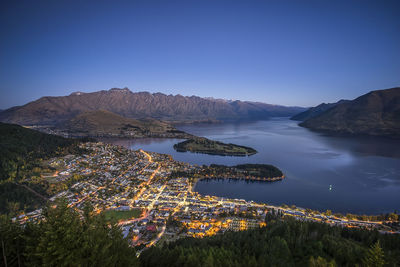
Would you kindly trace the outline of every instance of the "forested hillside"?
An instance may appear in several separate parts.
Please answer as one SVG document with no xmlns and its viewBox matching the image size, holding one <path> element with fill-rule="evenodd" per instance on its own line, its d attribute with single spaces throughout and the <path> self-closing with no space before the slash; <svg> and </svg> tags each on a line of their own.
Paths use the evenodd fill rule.
<svg viewBox="0 0 400 267">
<path fill-rule="evenodd" d="M 0 213 L 8 212 L 23 209 L 31 210 L 38 207 L 46 200 L 39 195 L 46 195 L 42 184 L 30 182 L 30 178 L 36 174 L 35 168 L 40 168 L 39 159 L 48 158 L 56 155 L 65 154 L 72 152 L 77 152 L 78 148 L 76 145 L 81 140 L 68 139 L 57 136 L 42 133 L 16 125 L 10 124 L 0 123 Z M 40 194 L 35 194 L 34 191 Z"/>
<path fill-rule="evenodd" d="M 55 208 L 47 208 L 44 212 L 45 219 L 38 224 L 28 223 L 25 227 L 12 222 L 4 215 L 0 215 L 0 239 L 4 244 L 3 256 L 0 262 L 4 265 L 6 260 L 9 266 L 75 266 L 138 266 L 149 267 L 186 266 L 190 267 L 203 266 L 321 266 L 400 266 L 400 235 L 383 235 L 375 231 L 334 227 L 322 223 L 297 221 L 291 218 L 282 218 L 271 216 L 266 227 L 239 232 L 231 232 L 201 239 L 186 238 L 144 250 L 138 260 L 134 249 L 128 246 L 128 239 L 123 239 L 120 229 L 114 225 L 108 225 L 102 215 L 94 215 L 88 205 L 84 210 L 83 217 L 61 200 Z"/>
<path fill-rule="evenodd" d="M 120 228 L 115 225 L 109 225 L 103 216 L 98 215 L 94 216 L 89 206 L 86 207 L 83 216 L 73 209 L 67 207 L 67 202 L 58 202 L 56 208 L 48 208 L 44 210 L 44 214 L 45 218 L 39 223 L 28 223 L 25 227 L 11 222 L 5 215 L 0 215 L 0 240 L 3 246 L 3 252 L 0 262 L 0 266 L 138 266 L 135 250 L 128 245 L 128 240 L 123 238 Z"/>
<path fill-rule="evenodd" d="M 382 235 L 375 231 L 360 230 L 337 227 L 332 227 L 326 224 L 311 222 L 301 222 L 290 218 L 282 220 L 274 220 L 267 222 L 267 227 L 239 232 L 232 232 L 221 235 L 200 239 L 189 238 L 180 240 L 161 247 L 154 247 L 142 253 L 140 260 L 143 267 L 159 266 L 188 266 L 192 267 L 201 266 L 274 266 L 383 266 L 383 262 L 387 266 L 400 266 L 400 235 Z"/>
</svg>

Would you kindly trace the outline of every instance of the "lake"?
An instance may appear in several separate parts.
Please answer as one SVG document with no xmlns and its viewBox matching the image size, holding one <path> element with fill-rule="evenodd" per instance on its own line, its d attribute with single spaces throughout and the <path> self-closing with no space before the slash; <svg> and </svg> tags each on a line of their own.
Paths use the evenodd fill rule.
<svg viewBox="0 0 400 267">
<path fill-rule="evenodd" d="M 298 126 L 297 122 L 284 118 L 275 118 L 270 120 L 244 123 L 205 124 L 177 126 L 178 128 L 192 134 L 228 143 L 249 146 L 257 150 L 258 154 L 248 157 L 232 157 L 176 152 L 172 145 L 182 140 L 170 139 L 113 140 L 112 143 L 122 145 L 134 149 L 141 148 L 148 151 L 171 154 L 175 160 L 201 165 L 214 163 L 218 164 L 233 165 L 244 163 L 260 163 L 273 164 L 282 170 L 286 177 L 283 181 L 275 182 L 248 182 L 241 180 L 203 180 L 197 183 L 195 190 L 202 194 L 222 196 L 232 198 L 238 198 L 277 205 L 286 204 L 323 211 L 329 209 L 334 212 L 368 214 L 378 214 L 396 211 L 400 211 L 400 140 L 366 137 L 335 137 L 313 132 L 309 130 Z"/>
</svg>

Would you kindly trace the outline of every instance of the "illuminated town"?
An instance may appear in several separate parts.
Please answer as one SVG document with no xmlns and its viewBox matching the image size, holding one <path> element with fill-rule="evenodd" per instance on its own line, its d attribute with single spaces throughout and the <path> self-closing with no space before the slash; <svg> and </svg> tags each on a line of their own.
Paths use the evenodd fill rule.
<svg viewBox="0 0 400 267">
<path fill-rule="evenodd" d="M 375 228 L 382 232 L 390 233 L 394 231 L 382 222 L 359 221 L 336 217 L 330 214 L 315 212 L 296 207 L 275 206 L 238 199 L 231 199 L 214 196 L 204 196 L 192 190 L 198 178 L 180 176 L 179 173 L 197 173 L 200 167 L 173 160 L 171 156 L 164 154 L 130 150 L 122 147 L 98 142 L 99 143 L 84 143 L 79 146 L 86 152 L 81 155 L 70 155 L 63 157 L 50 159 L 45 163 L 56 172 L 52 173 L 45 173 L 41 175 L 54 185 L 55 195 L 49 200 L 65 199 L 69 206 L 81 212 L 86 205 L 90 203 L 96 213 L 103 213 L 109 217 L 116 217 L 116 222 L 122 229 L 124 237 L 129 238 L 132 246 L 139 246 L 138 254 L 145 249 L 159 242 L 167 242 L 189 236 L 199 238 L 229 231 L 237 231 L 266 226 L 265 218 L 268 213 L 278 214 L 282 216 L 292 216 L 300 220 L 310 220 L 351 227 Z M 21 222 L 40 220 L 42 209 L 20 215 L 15 219 Z"/>
</svg>

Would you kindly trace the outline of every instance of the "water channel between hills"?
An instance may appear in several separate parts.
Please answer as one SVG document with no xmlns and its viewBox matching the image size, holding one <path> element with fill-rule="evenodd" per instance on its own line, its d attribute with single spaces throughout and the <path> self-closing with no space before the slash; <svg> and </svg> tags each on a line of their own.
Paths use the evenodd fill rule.
<svg viewBox="0 0 400 267">
<path fill-rule="evenodd" d="M 276 118 L 265 121 L 238 123 L 184 125 L 177 128 L 193 134 L 228 143 L 249 146 L 257 150 L 258 154 L 248 157 L 232 157 L 176 152 L 172 145 L 182 140 L 172 139 L 165 139 L 107 140 L 110 142 L 131 148 L 169 154 L 176 160 L 199 165 L 217 163 L 215 164 L 233 165 L 245 163 L 262 163 L 273 164 L 282 170 L 287 177 L 282 181 L 276 182 L 250 182 L 242 180 L 203 180 L 196 183 L 195 190 L 202 194 L 250 200 L 276 205 L 285 204 L 320 210 L 330 209 L 334 212 L 369 214 L 377 214 L 396 211 L 400 213 L 400 140 L 364 137 L 335 137 L 323 135 L 298 126 L 297 122 L 284 118 Z"/>
</svg>

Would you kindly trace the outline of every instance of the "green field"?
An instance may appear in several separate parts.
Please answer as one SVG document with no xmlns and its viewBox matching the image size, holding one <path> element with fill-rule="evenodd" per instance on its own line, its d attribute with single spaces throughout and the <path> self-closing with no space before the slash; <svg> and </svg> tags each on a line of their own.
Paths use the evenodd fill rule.
<svg viewBox="0 0 400 267">
<path fill-rule="evenodd" d="M 134 210 L 123 211 L 111 210 L 107 210 L 103 212 L 104 215 L 107 221 L 117 222 L 121 220 L 125 220 L 133 218 L 138 218 L 141 214 L 142 213 L 141 209 L 132 209 Z"/>
</svg>

